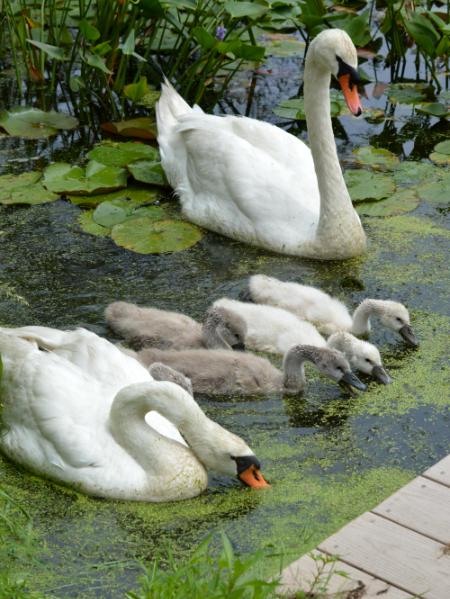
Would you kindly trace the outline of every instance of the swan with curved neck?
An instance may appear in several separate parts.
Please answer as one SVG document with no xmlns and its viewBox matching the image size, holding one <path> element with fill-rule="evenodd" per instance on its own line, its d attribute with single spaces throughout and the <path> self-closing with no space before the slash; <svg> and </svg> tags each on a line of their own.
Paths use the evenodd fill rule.
<svg viewBox="0 0 450 599">
<path fill-rule="evenodd" d="M 304 79 L 305 111 L 311 150 L 299 139 L 268 123 L 243 117 L 206 115 L 198 107 L 190 108 L 166 80 L 157 107 L 158 139 L 163 167 L 169 181 L 180 198 L 183 214 L 190 220 L 204 227 L 241 241 L 281 253 L 321 259 L 347 258 L 361 254 L 367 242 L 359 218 L 353 207 L 343 177 L 337 154 L 331 122 L 329 90 L 331 75 L 339 80 L 349 107 L 354 115 L 362 113 L 357 88 L 358 83 L 356 50 L 349 36 L 342 30 L 332 29 L 321 32 L 312 42 L 306 56 Z"/>
<path fill-rule="evenodd" d="M 293 282 L 282 281 L 265 275 L 252 275 L 247 286 L 242 295 L 245 299 L 256 303 L 272 305 L 290 311 L 300 318 L 313 323 L 326 335 L 341 331 L 346 331 L 358 336 L 367 335 L 371 329 L 371 318 L 376 318 L 385 327 L 396 332 L 412 347 L 417 347 L 419 342 L 414 333 L 410 324 L 410 316 L 408 310 L 403 304 L 391 300 L 369 299 L 364 299 L 351 315 L 347 307 L 340 301 L 317 288 Z"/>
<path fill-rule="evenodd" d="M 147 370 L 103 339 L 98 349 L 109 346 L 118 352 L 116 363 L 122 362 L 142 370 L 141 380 L 127 385 L 112 394 L 112 387 L 106 383 L 107 373 L 90 371 L 64 356 L 64 351 L 44 349 L 37 340 L 38 331 L 0 331 L 0 352 L 3 364 L 3 374 L 0 384 L 3 405 L 0 447 L 8 457 L 37 473 L 76 487 L 86 494 L 109 498 L 157 502 L 184 499 L 196 496 L 207 487 L 207 468 L 238 478 L 250 486 L 268 486 L 259 470 L 259 462 L 244 441 L 209 419 L 186 391 L 174 383 L 153 381 Z M 46 345 L 63 340 L 66 332 L 53 330 L 46 338 Z M 87 332 L 91 350 L 95 345 L 96 335 Z M 173 428 L 169 431 L 164 422 Z"/>
</svg>

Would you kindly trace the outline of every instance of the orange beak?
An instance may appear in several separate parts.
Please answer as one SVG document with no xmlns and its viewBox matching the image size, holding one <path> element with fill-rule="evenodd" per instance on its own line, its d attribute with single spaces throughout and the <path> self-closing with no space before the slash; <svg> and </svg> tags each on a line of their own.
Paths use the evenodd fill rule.
<svg viewBox="0 0 450 599">
<path fill-rule="evenodd" d="M 249 486 L 254 488 L 258 488 L 269 487 L 271 486 L 264 478 L 260 471 L 256 466 L 252 464 L 252 465 L 242 472 L 238 476 L 240 480 Z"/>
<path fill-rule="evenodd" d="M 347 73 L 337 77 L 343 92 L 345 100 L 349 109 L 353 115 L 358 116 L 362 113 L 362 107 L 359 96 L 358 91 L 357 85 L 353 84 L 350 84 L 350 75 L 351 74 Z"/>
</svg>

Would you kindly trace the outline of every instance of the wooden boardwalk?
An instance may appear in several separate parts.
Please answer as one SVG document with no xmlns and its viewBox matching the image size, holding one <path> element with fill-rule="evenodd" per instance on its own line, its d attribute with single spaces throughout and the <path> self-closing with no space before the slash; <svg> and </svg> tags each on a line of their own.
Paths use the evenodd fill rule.
<svg viewBox="0 0 450 599">
<path fill-rule="evenodd" d="M 322 585 L 327 589 L 326 596 L 353 599 L 404 599 L 415 597 L 430 599 L 450 599 L 450 459 L 449 455 L 370 511 L 365 513 L 322 542 L 312 554 L 303 556 L 285 569 L 282 574 L 280 591 L 288 596 L 300 590 L 309 591 L 314 580 L 316 584 L 314 591 L 319 591 Z M 333 563 L 328 560 L 329 556 L 338 556 L 338 561 Z M 347 572 L 349 578 L 342 577 L 337 571 Z"/>
</svg>

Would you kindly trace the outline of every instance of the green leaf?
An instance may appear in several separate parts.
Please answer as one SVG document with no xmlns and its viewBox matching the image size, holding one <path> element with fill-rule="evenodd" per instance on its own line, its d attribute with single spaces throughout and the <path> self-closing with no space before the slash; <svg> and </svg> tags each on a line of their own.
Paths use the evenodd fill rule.
<svg viewBox="0 0 450 599">
<path fill-rule="evenodd" d="M 378 170 L 393 170 L 399 162 L 399 158 L 387 149 L 380 148 L 376 148 L 372 146 L 367 146 L 365 147 L 360 147 L 353 150 L 353 153 L 356 159 L 356 164 L 366 165 Z"/>
<path fill-rule="evenodd" d="M 445 171 L 442 180 L 429 183 L 424 183 L 416 188 L 416 192 L 420 199 L 434 205 L 441 206 L 448 206 L 448 199 L 450 196 L 450 172 Z"/>
<path fill-rule="evenodd" d="M 90 23 L 85 19 L 82 19 L 79 23 L 79 29 L 83 36 L 89 41 L 96 41 L 101 35 L 98 29 Z"/>
<path fill-rule="evenodd" d="M 380 200 L 389 196 L 395 191 L 395 185 L 392 177 L 386 175 L 363 170 L 350 170 L 345 172 L 344 176 L 352 201 L 357 202 L 365 200 Z"/>
<path fill-rule="evenodd" d="M 41 173 L 32 171 L 16 175 L 6 175 L 0 176 L 0 204 L 6 205 L 21 204 L 35 205 L 50 202 L 57 200 L 59 196 L 45 189 L 40 181 L 41 177 Z"/>
<path fill-rule="evenodd" d="M 359 215 L 374 216 L 380 217 L 397 215 L 410 212 L 416 209 L 419 204 L 419 200 L 413 189 L 403 189 L 397 191 L 387 199 L 374 202 L 364 202 L 357 205 L 356 209 Z"/>
<path fill-rule="evenodd" d="M 145 216 L 154 220 L 162 219 L 166 216 L 165 211 L 162 207 L 156 206 L 140 206 L 126 197 L 122 197 L 108 201 L 104 201 L 98 205 L 93 214 L 93 219 L 96 223 L 105 227 L 111 227 L 117 224 L 125 221 L 131 219 Z"/>
<path fill-rule="evenodd" d="M 252 20 L 258 19 L 268 12 L 270 6 L 266 3 L 239 1 L 229 1 L 224 4 L 224 10 L 234 18 L 242 18 L 247 17 Z"/>
<path fill-rule="evenodd" d="M 441 178 L 441 169 L 439 169 L 435 166 L 428 163 L 411 161 L 404 161 L 396 165 L 393 175 L 396 185 L 405 186 L 417 185 L 418 183 L 427 181 L 427 182 L 436 180 Z"/>
<path fill-rule="evenodd" d="M 139 142 L 117 142 L 105 141 L 95 146 L 87 155 L 88 158 L 95 160 L 109 166 L 124 167 L 137 160 L 145 159 L 152 161 L 159 161 L 159 153 L 157 149 Z"/>
<path fill-rule="evenodd" d="M 94 210 L 88 210 L 81 213 L 78 218 L 78 222 L 83 231 L 90 234 L 98 236 L 104 237 L 108 236 L 111 232 L 109 228 L 106 228 L 96 223 L 93 219 L 93 214 Z"/>
<path fill-rule="evenodd" d="M 150 18 L 159 18 L 164 16 L 164 10 L 159 0 L 140 0 L 139 5 L 145 17 Z"/>
<path fill-rule="evenodd" d="M 155 139 L 157 135 L 156 122 L 152 119 L 148 117 L 140 117 L 124 121 L 106 123 L 102 123 L 101 128 L 109 133 L 126 137 L 131 137 L 149 140 Z"/>
<path fill-rule="evenodd" d="M 434 147 L 434 151 L 443 154 L 450 155 L 450 138 L 449 140 L 445 140 L 439 143 Z"/>
<path fill-rule="evenodd" d="M 440 39 L 439 35 L 430 21 L 423 15 L 418 13 L 414 13 L 404 20 L 403 21 L 405 27 L 410 36 L 414 39 L 418 46 L 424 50 L 428 56 L 433 57 L 435 56 L 435 51 Z"/>
<path fill-rule="evenodd" d="M 81 56 L 83 61 L 94 68 L 103 72 L 104 73 L 109 75 L 112 74 L 112 71 L 108 69 L 106 65 L 104 60 L 98 55 L 92 53 L 86 50 Z"/>
<path fill-rule="evenodd" d="M 145 76 L 141 76 L 138 82 L 130 84 L 124 86 L 124 92 L 125 96 L 132 100 L 134 102 L 138 102 L 150 91 L 147 83 L 147 79 Z"/>
<path fill-rule="evenodd" d="M 113 227 L 111 235 L 116 244 L 141 254 L 176 252 L 186 249 L 196 244 L 202 237 L 202 231 L 194 225 L 185 222 L 174 220 L 165 220 L 156 222 L 148 217 L 142 217 L 123 222 Z"/>
<path fill-rule="evenodd" d="M 160 162 L 144 160 L 140 160 L 129 164 L 128 168 L 133 177 L 138 181 L 153 185 L 164 186 L 168 185 L 165 175 Z"/>
<path fill-rule="evenodd" d="M 122 168 L 106 166 L 92 160 L 87 165 L 85 170 L 80 167 L 75 167 L 66 163 L 56 163 L 52 164 L 45 169 L 43 183 L 45 187 L 51 191 L 58 193 L 66 193 L 86 195 L 90 194 L 106 192 L 122 187 L 125 187 L 127 182 L 127 174 L 126 170 Z"/>
<path fill-rule="evenodd" d="M 30 39 L 25 40 L 31 44 L 37 47 L 50 57 L 54 59 L 60 61 L 64 61 L 69 59 L 65 54 L 64 50 L 61 48 L 41 42 Z"/>
<path fill-rule="evenodd" d="M 0 127 L 7 131 L 8 135 L 23 137 L 33 139 L 55 135 L 59 129 L 71 129 L 77 126 L 79 120 L 69 115 L 53 111 L 45 112 L 38 109 L 26 107 L 16 107 L 0 112 Z"/>
<path fill-rule="evenodd" d="M 416 106 L 416 109 L 421 112 L 427 114 L 441 118 L 447 117 L 450 113 L 447 107 L 443 104 L 439 102 L 434 102 L 430 103 L 423 103 Z"/>
<path fill-rule="evenodd" d="M 399 83 L 395 84 L 390 84 L 387 89 L 388 100 L 393 103 L 410 104 L 418 104 L 426 98 L 425 90 L 426 86 L 424 84 L 408 83 Z"/>
<path fill-rule="evenodd" d="M 132 185 L 124 189 L 102 194 L 85 196 L 86 195 L 68 195 L 68 197 L 73 204 L 81 206 L 93 207 L 105 201 L 120 200 L 126 199 L 132 202 L 133 207 L 136 207 L 140 205 L 153 203 L 159 199 L 159 192 L 148 188 L 149 187 L 137 187 Z"/>
<path fill-rule="evenodd" d="M 213 36 L 205 29 L 201 27 L 196 27 L 192 29 L 191 34 L 194 38 L 200 45 L 202 47 L 206 49 L 210 49 L 214 47 L 219 41 Z"/>
</svg>

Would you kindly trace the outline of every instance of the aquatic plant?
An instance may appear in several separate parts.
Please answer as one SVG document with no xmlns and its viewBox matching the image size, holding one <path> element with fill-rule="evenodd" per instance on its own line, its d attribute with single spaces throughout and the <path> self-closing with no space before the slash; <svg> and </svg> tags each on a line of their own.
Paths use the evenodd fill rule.
<svg viewBox="0 0 450 599">
<path fill-rule="evenodd" d="M 127 594 L 128 599 L 177 599 L 182 596 L 191 599 L 215 598 L 220 599 L 263 599 L 275 596 L 275 590 L 278 583 L 276 578 L 270 581 L 254 575 L 252 571 L 258 563 L 269 556 L 273 556 L 272 548 L 262 549 L 253 554 L 242 557 L 236 555 L 230 542 L 226 535 L 221 534 L 221 552 L 216 556 L 213 548 L 211 536 L 207 537 L 196 549 L 188 560 L 183 563 L 177 562 L 168 548 L 165 563 L 160 559 L 155 561 L 147 570 L 141 581 L 141 590 Z"/>
</svg>

